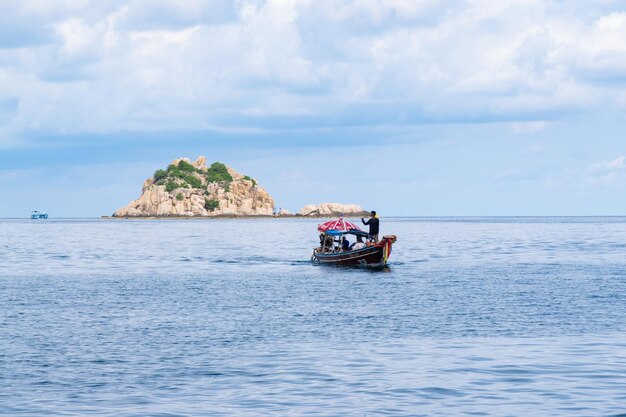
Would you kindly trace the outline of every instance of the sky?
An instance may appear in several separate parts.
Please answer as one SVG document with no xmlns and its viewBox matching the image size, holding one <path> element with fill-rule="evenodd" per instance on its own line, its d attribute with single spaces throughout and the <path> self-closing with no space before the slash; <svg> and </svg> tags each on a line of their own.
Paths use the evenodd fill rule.
<svg viewBox="0 0 626 417">
<path fill-rule="evenodd" d="M 27 217 L 32 209 L 47 210 L 52 217 L 91 217 L 110 214 L 139 196 L 143 181 L 175 158 L 205 156 L 253 177 L 276 199 L 276 205 L 295 212 L 305 205 L 332 202 L 356 204 L 388 216 L 625 215 L 626 205 L 626 2 L 614 0 L 158 0 L 0 0 L 0 217 Z"/>
</svg>

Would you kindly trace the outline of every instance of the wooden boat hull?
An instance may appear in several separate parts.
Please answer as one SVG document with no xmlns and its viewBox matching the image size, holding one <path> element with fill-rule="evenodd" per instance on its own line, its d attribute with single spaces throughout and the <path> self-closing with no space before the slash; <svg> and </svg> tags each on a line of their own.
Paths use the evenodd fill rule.
<svg viewBox="0 0 626 417">
<path fill-rule="evenodd" d="M 386 265 L 389 256 L 391 252 L 392 245 L 395 240 L 395 235 L 391 238 L 385 238 L 375 245 L 352 251 L 327 253 L 315 252 L 312 257 L 312 261 L 317 263 L 324 264 L 342 266 L 381 266 Z"/>
<path fill-rule="evenodd" d="M 333 253 L 316 253 L 313 257 L 313 261 L 323 264 L 329 264 L 347 266 L 374 265 L 383 265 L 383 248 L 381 247 L 373 246 L 354 251 Z"/>
</svg>

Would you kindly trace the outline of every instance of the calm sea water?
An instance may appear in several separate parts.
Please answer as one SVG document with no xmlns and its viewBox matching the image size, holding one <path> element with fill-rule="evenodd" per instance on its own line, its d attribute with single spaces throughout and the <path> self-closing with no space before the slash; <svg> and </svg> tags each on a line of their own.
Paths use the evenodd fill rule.
<svg viewBox="0 0 626 417">
<path fill-rule="evenodd" d="M 387 270 L 380 272 L 310 265 L 308 260 L 317 241 L 315 220 L 282 219 L 170 221 L 31 220 L 0 220 L 0 415 L 220 416 L 440 416 L 463 415 L 523 416 L 626 416 L 626 218 L 382 218 L 382 233 L 399 235 Z"/>
</svg>

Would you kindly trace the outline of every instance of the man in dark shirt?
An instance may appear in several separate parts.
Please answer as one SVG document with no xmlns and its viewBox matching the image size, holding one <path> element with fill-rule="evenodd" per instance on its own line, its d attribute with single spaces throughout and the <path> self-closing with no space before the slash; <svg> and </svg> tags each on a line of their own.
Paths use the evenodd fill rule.
<svg viewBox="0 0 626 417">
<path fill-rule="evenodd" d="M 343 251 L 347 251 L 350 250 L 350 244 L 347 238 L 345 237 L 346 236 L 342 237 L 342 249 Z"/>
<path fill-rule="evenodd" d="M 369 231 L 368 240 L 369 240 L 375 243 L 378 242 L 379 226 L 379 220 L 376 215 L 376 211 L 371 211 L 371 217 L 366 222 L 363 217 L 361 219 L 364 225 L 369 225 Z"/>
</svg>

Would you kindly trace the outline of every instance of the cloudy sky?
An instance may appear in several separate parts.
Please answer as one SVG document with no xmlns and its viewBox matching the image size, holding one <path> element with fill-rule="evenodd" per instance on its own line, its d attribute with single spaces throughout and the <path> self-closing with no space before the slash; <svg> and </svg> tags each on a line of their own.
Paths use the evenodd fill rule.
<svg viewBox="0 0 626 417">
<path fill-rule="evenodd" d="M 110 213 L 139 195 L 142 181 L 177 157 L 205 155 L 209 161 L 220 160 L 259 180 L 280 206 L 294 211 L 307 204 L 329 201 L 359 204 L 387 215 L 609 215 L 626 213 L 626 3 L 622 0 L 205 0 L 62 0 L 0 0 L 0 216 L 27 217 L 31 208 L 45 209 L 54 216 L 97 216 Z"/>
</svg>

